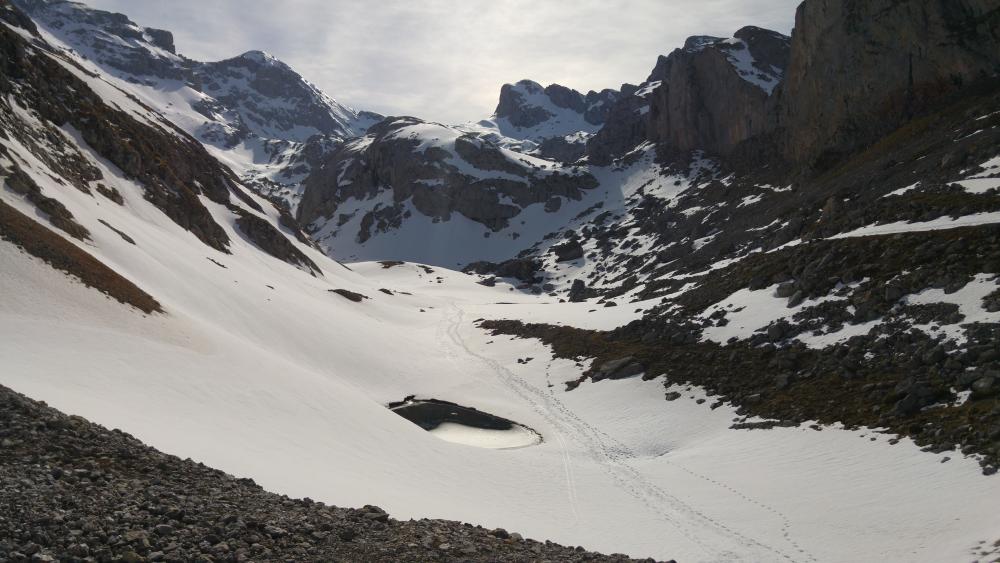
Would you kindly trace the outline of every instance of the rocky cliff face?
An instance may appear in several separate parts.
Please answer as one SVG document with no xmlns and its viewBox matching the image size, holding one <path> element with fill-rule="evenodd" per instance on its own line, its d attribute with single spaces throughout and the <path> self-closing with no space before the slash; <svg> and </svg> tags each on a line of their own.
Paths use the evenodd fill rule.
<svg viewBox="0 0 1000 563">
<path fill-rule="evenodd" d="M 846 1 L 806 0 L 798 8 L 787 77 L 776 113 L 786 131 L 785 156 L 798 163 L 824 165 L 874 141 L 939 100 L 975 82 L 996 75 L 1000 69 L 1000 3 L 996 0 L 901 1 L 891 0 Z"/>
<path fill-rule="evenodd" d="M 654 76 L 662 74 L 661 83 L 651 94 L 647 137 L 651 142 L 664 143 L 680 151 L 703 150 L 717 154 L 726 154 L 742 141 L 766 131 L 771 123 L 768 113 L 768 100 L 787 68 L 789 39 L 777 33 L 754 27 L 740 29 L 730 40 L 701 37 L 691 38 L 685 47 L 674 52 L 654 70 Z"/>
<path fill-rule="evenodd" d="M 587 153 L 592 163 L 605 165 L 644 142 L 653 142 L 680 151 L 704 150 L 716 154 L 726 154 L 743 141 L 774 127 L 769 102 L 788 65 L 789 39 L 781 34 L 755 27 L 744 27 L 729 39 L 707 36 L 693 36 L 687 39 L 684 46 L 668 55 L 659 57 L 649 77 L 639 86 L 623 85 L 620 94 L 610 109 L 604 126 L 588 142 Z"/>
<path fill-rule="evenodd" d="M 648 80 L 631 95 L 623 90 L 604 127 L 589 141 L 587 152 L 592 162 L 605 164 L 646 140 L 680 152 L 701 150 L 721 156 L 760 151 L 750 145 L 775 146 L 781 157 L 797 169 L 822 170 L 862 149 L 911 120 L 981 84 L 996 81 L 1000 66 L 1000 0 L 834 2 L 826 0 L 806 0 L 798 8 L 793 38 L 755 27 L 742 28 L 730 40 L 703 36 L 690 37 L 683 48 L 659 59 Z"/>
<path fill-rule="evenodd" d="M 608 165 L 617 157 L 622 155 L 647 140 L 650 104 L 649 97 L 653 90 L 659 85 L 660 81 L 648 81 L 639 86 L 628 84 L 623 85 L 620 91 L 621 94 L 609 111 L 607 119 L 603 127 L 587 141 L 586 152 L 590 162 L 599 165 Z"/>
</svg>

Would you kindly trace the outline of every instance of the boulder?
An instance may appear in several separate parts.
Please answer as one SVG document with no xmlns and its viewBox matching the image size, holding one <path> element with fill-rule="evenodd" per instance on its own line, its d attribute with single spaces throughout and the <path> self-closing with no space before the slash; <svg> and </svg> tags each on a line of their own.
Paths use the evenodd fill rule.
<svg viewBox="0 0 1000 563">
<path fill-rule="evenodd" d="M 564 262 L 576 260 L 583 258 L 584 252 L 582 245 L 578 240 L 572 240 L 559 245 L 552 247 L 552 252 L 557 256 L 557 262 Z"/>
<path fill-rule="evenodd" d="M 998 391 L 997 378 L 990 376 L 985 376 L 978 379 L 971 384 L 972 396 L 974 398 L 985 398 L 996 394 Z"/>
<path fill-rule="evenodd" d="M 785 282 L 777 285 L 775 292 L 775 296 L 779 298 L 788 298 L 795 294 L 797 286 L 795 282 Z"/>
<path fill-rule="evenodd" d="M 585 282 L 577 278 L 573 283 L 568 295 L 569 301 L 576 303 L 585 301 L 588 297 L 588 289 Z"/>
<path fill-rule="evenodd" d="M 600 381 L 606 379 L 610 379 L 614 380 L 637 376 L 645 371 L 645 367 L 632 356 L 629 356 L 606 362 L 599 367 L 591 376 L 593 381 Z"/>
</svg>

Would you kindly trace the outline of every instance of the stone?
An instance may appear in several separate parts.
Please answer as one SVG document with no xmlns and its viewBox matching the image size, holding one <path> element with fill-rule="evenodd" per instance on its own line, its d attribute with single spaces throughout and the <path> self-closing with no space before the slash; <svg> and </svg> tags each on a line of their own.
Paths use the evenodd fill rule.
<svg viewBox="0 0 1000 563">
<path fill-rule="evenodd" d="M 786 373 L 782 373 L 775 376 L 774 380 L 774 384 L 777 389 L 782 390 L 787 389 L 791 385 L 792 379 L 790 375 Z"/>
<path fill-rule="evenodd" d="M 785 282 L 778 285 L 775 290 L 775 296 L 779 298 L 787 298 L 791 297 L 796 293 L 797 289 L 797 284 L 794 282 Z"/>
<path fill-rule="evenodd" d="M 787 304 L 787 308 L 793 308 L 797 307 L 803 303 L 805 299 L 805 294 L 800 290 L 795 292 L 789 300 Z"/>
<path fill-rule="evenodd" d="M 985 376 L 978 379 L 971 384 L 972 397 L 977 399 L 989 397 L 997 393 L 998 389 L 997 380 L 994 376 Z"/>
<path fill-rule="evenodd" d="M 581 243 L 577 240 L 570 240 L 565 243 L 552 247 L 552 252 L 557 256 L 557 262 L 567 262 L 581 259 L 584 255 L 584 251 Z"/>
<path fill-rule="evenodd" d="M 585 282 L 579 279 L 575 279 L 572 284 L 571 288 L 568 295 L 569 301 L 575 303 L 586 301 L 588 294 L 588 289 Z"/>
<path fill-rule="evenodd" d="M 894 303 L 903 297 L 904 293 L 903 293 L 902 289 L 895 285 L 890 284 L 885 287 L 884 292 L 884 298 L 886 302 Z"/>
<path fill-rule="evenodd" d="M 593 381 L 600 381 L 606 379 L 622 379 L 639 375 L 645 371 L 644 366 L 633 357 L 631 356 L 605 362 L 600 366 L 598 370 L 591 376 Z"/>
<path fill-rule="evenodd" d="M 784 336 L 786 326 L 782 323 L 772 323 L 767 329 L 767 335 L 770 340 L 774 342 L 780 341 Z"/>
</svg>

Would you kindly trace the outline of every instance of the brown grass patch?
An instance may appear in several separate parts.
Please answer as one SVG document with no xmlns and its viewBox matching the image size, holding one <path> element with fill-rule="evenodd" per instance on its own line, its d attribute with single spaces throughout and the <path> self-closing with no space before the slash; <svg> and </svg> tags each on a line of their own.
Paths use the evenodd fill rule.
<svg viewBox="0 0 1000 563">
<path fill-rule="evenodd" d="M 129 304 L 146 313 L 163 312 L 161 305 L 151 296 L 131 282 L 86 252 L 0 200 L 0 238 L 16 244 L 32 255 L 41 259 L 54 268 L 76 277 L 84 284 L 100 291 L 124 304 Z"/>
</svg>

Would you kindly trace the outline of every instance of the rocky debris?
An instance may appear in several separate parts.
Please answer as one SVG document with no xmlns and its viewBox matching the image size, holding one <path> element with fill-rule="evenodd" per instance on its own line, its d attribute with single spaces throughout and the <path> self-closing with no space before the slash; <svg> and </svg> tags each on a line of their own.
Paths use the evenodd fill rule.
<svg viewBox="0 0 1000 563">
<path fill-rule="evenodd" d="M 77 278 L 84 284 L 106 294 L 124 304 L 132 305 L 145 313 L 163 312 L 162 307 L 156 299 L 94 257 L 4 202 L 0 200 L 0 238 L 14 244 L 53 267 Z"/>
<path fill-rule="evenodd" d="M 664 374 L 664 385 L 697 385 L 715 399 L 714 405 L 733 404 L 741 416 L 760 417 L 781 426 L 793 426 L 809 421 L 854 427 L 884 428 L 891 433 L 907 436 L 934 451 L 960 450 L 964 455 L 979 454 L 984 470 L 1000 464 L 1000 325 L 969 325 L 967 346 L 963 349 L 952 342 L 944 342 L 890 322 L 869 333 L 823 349 L 812 349 L 791 341 L 771 342 L 769 336 L 721 345 L 699 340 L 694 332 L 645 319 L 606 333 L 551 325 L 527 325 L 517 321 L 484 321 L 479 326 L 496 334 L 509 334 L 538 339 L 551 346 L 557 358 L 594 358 L 593 381 L 629 374 Z M 583 383 L 583 379 L 566 384 L 570 390 Z M 961 391 L 970 391 L 967 401 L 958 400 Z M 767 428 L 755 422 L 738 428 Z M 675 401 L 679 396 L 669 393 L 666 399 Z"/>
<path fill-rule="evenodd" d="M 99 219 L 99 222 L 117 234 L 125 241 L 133 245 L 137 245 L 134 239 L 122 231 L 116 228 L 103 219 Z"/>
<path fill-rule="evenodd" d="M 742 430 L 769 430 L 774 428 L 791 427 L 795 427 L 799 424 L 790 421 L 770 420 L 764 420 L 766 421 L 742 422 L 735 423 L 730 426 L 731 429 Z"/>
<path fill-rule="evenodd" d="M 347 299 L 352 302 L 359 303 L 370 298 L 360 293 L 344 289 L 330 289 L 329 292 L 335 293 Z"/>
<path fill-rule="evenodd" d="M 483 261 L 471 263 L 462 270 L 467 273 L 474 273 L 482 275 L 492 274 L 501 278 L 513 278 L 525 283 L 532 284 L 539 281 L 538 273 L 541 268 L 541 263 L 538 259 L 522 258 L 515 258 L 497 264 Z"/>
<path fill-rule="evenodd" d="M 266 492 L 249 479 L 230 476 L 197 463 L 161 453 L 118 430 L 111 431 L 77 417 L 70 417 L 0 386 L 0 560 L 9 561 L 247 561 L 473 561 L 522 562 L 543 560 L 564 562 L 631 561 L 623 555 L 606 556 L 549 542 L 539 542 L 500 530 L 441 520 L 394 520 L 384 509 L 369 505 L 356 509 L 338 508 L 308 499 L 295 499 Z"/>
<path fill-rule="evenodd" d="M 994 375 L 986 375 L 975 380 L 970 387 L 973 397 L 980 399 L 990 397 L 996 394 L 1000 391 L 1000 379 Z"/>
<path fill-rule="evenodd" d="M 96 188 L 97 192 L 108 199 L 120 206 L 124 205 L 124 199 L 120 192 L 116 188 L 107 186 L 103 183 L 99 183 Z"/>
</svg>

